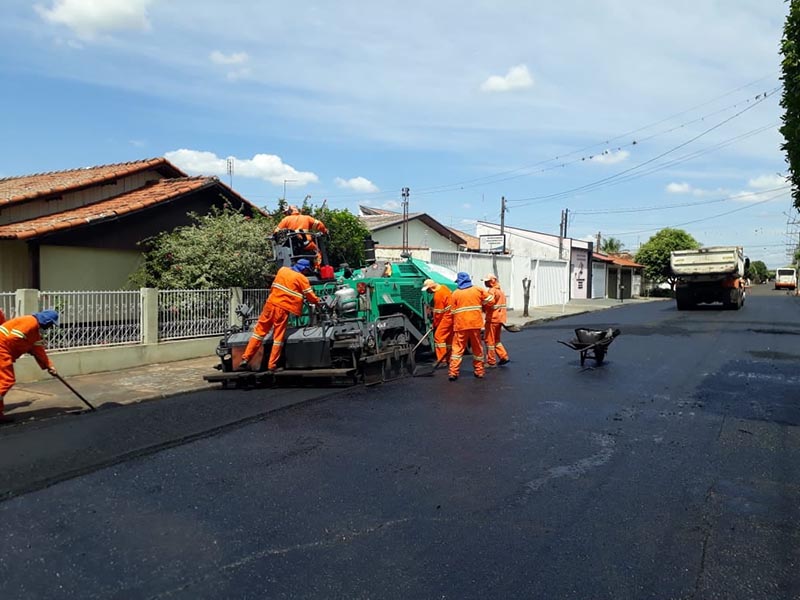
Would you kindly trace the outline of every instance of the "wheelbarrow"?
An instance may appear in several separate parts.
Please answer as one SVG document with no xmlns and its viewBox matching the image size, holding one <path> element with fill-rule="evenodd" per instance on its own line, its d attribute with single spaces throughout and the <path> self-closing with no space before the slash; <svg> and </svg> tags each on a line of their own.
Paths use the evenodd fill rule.
<svg viewBox="0 0 800 600">
<path fill-rule="evenodd" d="M 575 331 L 575 338 L 567 342 L 558 340 L 558 342 L 580 353 L 580 364 L 583 366 L 587 358 L 593 358 L 598 366 L 602 363 L 608 351 L 608 348 L 613 341 L 622 332 L 618 329 L 610 328 L 603 330 L 598 330 L 583 328 L 577 328 Z"/>
</svg>

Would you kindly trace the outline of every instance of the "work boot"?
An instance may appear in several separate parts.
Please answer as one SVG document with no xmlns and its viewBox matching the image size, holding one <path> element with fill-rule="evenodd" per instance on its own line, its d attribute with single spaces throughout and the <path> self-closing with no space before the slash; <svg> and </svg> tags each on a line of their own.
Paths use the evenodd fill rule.
<svg viewBox="0 0 800 600">
<path fill-rule="evenodd" d="M 9 424 L 15 422 L 15 418 L 9 415 L 7 415 L 0 413 L 0 425 L 5 424 Z"/>
<path fill-rule="evenodd" d="M 482 379 L 484 378 L 484 374 L 474 373 L 474 377 L 478 379 Z"/>
<path fill-rule="evenodd" d="M 248 360 L 242 360 L 239 364 L 236 369 L 238 371 L 245 371 L 249 370 Z"/>
<path fill-rule="evenodd" d="M 458 376 L 456 376 L 450 375 L 448 378 L 449 381 L 452 382 L 456 381 L 458 378 Z"/>
<path fill-rule="evenodd" d="M 510 359 L 506 358 L 501 358 L 499 361 L 499 365 L 501 366 L 506 364 L 510 362 Z"/>
</svg>

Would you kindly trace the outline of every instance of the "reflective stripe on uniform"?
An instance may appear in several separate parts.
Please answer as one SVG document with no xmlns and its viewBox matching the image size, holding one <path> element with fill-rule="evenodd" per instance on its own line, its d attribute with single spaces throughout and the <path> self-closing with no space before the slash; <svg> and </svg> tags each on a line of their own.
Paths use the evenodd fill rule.
<svg viewBox="0 0 800 600">
<path fill-rule="evenodd" d="M 481 306 L 464 306 L 466 307 L 462 307 L 452 310 L 453 314 L 456 314 L 472 310 L 481 311 Z"/>
<path fill-rule="evenodd" d="M 264 340 L 264 336 L 258 335 L 253 333 L 251 337 L 257 340 L 262 341 Z"/>
<path fill-rule="evenodd" d="M 303 296 L 303 294 L 297 292 L 277 283 L 273 283 L 273 286 L 281 290 L 286 292 L 291 295 L 300 298 L 304 297 Z"/>
<path fill-rule="evenodd" d="M 26 334 L 21 331 L 13 328 L 9 334 L 20 338 L 21 339 L 26 339 Z"/>
<path fill-rule="evenodd" d="M 493 308 L 498 309 L 503 309 L 507 308 L 507 305 L 505 304 L 498 304 Z"/>
<path fill-rule="evenodd" d="M 490 302 L 494 302 L 494 297 L 492 294 L 488 294 L 486 298 L 481 302 L 484 304 L 486 304 Z"/>
<path fill-rule="evenodd" d="M 11 335 L 10 334 L 8 330 L 4 327 L 1 324 L 0 327 L 0 333 L 2 333 L 7 336 Z"/>
</svg>

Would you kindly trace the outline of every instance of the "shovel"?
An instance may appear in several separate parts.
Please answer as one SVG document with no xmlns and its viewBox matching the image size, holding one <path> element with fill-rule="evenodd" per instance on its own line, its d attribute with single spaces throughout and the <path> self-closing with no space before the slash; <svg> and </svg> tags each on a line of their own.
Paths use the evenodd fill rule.
<svg viewBox="0 0 800 600">
<path fill-rule="evenodd" d="M 502 326 L 505 330 L 509 332 L 514 333 L 522 331 L 522 329 L 519 325 L 513 324 L 508 325 L 506 324 L 502 324 Z"/>
<path fill-rule="evenodd" d="M 53 376 L 63 383 L 67 388 L 71 391 L 85 404 L 92 410 L 90 411 L 96 411 L 96 408 L 87 400 L 74 388 L 58 373 L 54 373 Z"/>
</svg>

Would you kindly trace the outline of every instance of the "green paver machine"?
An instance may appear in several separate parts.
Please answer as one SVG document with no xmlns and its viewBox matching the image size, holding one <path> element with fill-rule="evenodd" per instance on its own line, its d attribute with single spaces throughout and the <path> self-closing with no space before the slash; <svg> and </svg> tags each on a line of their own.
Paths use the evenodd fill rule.
<svg viewBox="0 0 800 600">
<path fill-rule="evenodd" d="M 425 279 L 429 278 L 452 288 L 455 274 L 446 269 L 409 257 L 396 262 L 375 260 L 373 242 L 366 239 L 367 267 L 352 270 L 345 265 L 337 272 L 325 267 L 308 279 L 321 301 L 318 306 L 306 305 L 300 317 L 291 317 L 285 341 L 281 369 L 267 373 L 267 358 L 271 349 L 271 335 L 266 338 L 258 354 L 251 359 L 252 371 L 235 371 L 249 339 L 255 313 L 251 307 L 240 306 L 237 312 L 242 319 L 242 326 L 229 329 L 215 350 L 220 359 L 219 373 L 205 376 L 205 380 L 229 386 L 308 380 L 327 380 L 331 383 L 378 383 L 413 372 L 416 354 L 430 350 L 430 342 L 426 337 L 429 321 L 421 288 Z M 326 263 L 324 237 L 314 233 L 278 232 L 272 237 L 273 251 L 278 266 L 290 266 L 300 257 L 313 258 L 295 238 L 312 235 Z"/>
</svg>

